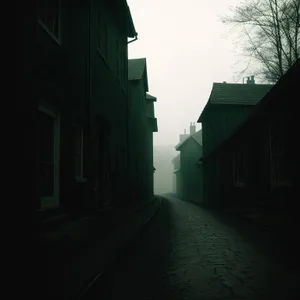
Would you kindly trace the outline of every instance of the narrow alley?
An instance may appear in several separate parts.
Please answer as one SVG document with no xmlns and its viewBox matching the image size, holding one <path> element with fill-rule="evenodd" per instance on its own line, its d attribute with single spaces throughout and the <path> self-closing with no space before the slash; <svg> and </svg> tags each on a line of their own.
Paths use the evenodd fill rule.
<svg viewBox="0 0 300 300">
<path fill-rule="evenodd" d="M 172 299 L 176 300 L 187 299 L 191 300 L 224 299 L 293 299 L 293 284 L 280 266 L 270 258 L 251 241 L 244 237 L 241 230 L 237 230 L 236 226 L 227 225 L 214 214 L 194 204 L 182 201 L 169 195 L 164 197 L 164 199 L 160 209 L 143 235 L 127 252 L 103 278 L 95 283 L 83 299 Z"/>
</svg>

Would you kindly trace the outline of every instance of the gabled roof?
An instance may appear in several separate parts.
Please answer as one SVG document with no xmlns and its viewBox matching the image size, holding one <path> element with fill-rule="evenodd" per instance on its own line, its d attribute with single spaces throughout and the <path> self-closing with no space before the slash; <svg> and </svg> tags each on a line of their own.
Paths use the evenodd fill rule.
<svg viewBox="0 0 300 300">
<path fill-rule="evenodd" d="M 193 134 L 191 137 L 202 146 L 202 129 L 200 129 L 200 130 Z"/>
<path fill-rule="evenodd" d="M 137 37 L 138 34 L 137 33 L 135 29 L 134 23 L 132 17 L 130 10 L 130 9 L 127 3 L 126 4 L 127 15 L 126 22 L 126 26 L 127 36 L 132 38 Z"/>
<path fill-rule="evenodd" d="M 286 101 L 285 94 L 284 90 L 288 90 L 290 91 L 293 86 L 296 87 L 299 82 L 300 74 L 300 59 L 297 59 L 295 63 L 288 70 L 266 94 L 252 112 L 248 118 L 247 118 L 237 127 L 235 129 L 219 146 L 205 156 L 203 156 L 199 159 L 199 163 L 205 159 L 216 151 L 221 147 L 226 144 L 227 141 L 231 139 L 238 134 L 243 134 L 243 128 L 246 126 L 251 126 L 255 120 L 254 118 L 258 117 L 260 113 L 264 113 L 264 109 L 268 109 L 266 105 L 274 103 L 274 100 L 281 101 Z M 264 117 L 264 115 L 261 116 Z"/>
<path fill-rule="evenodd" d="M 193 139 L 201 146 L 202 146 L 202 129 L 199 130 L 193 134 L 189 136 L 184 140 L 175 146 L 175 149 L 178 151 L 180 151 L 180 149 L 188 140 Z"/>
<path fill-rule="evenodd" d="M 203 113 L 210 104 L 217 105 L 254 105 L 258 104 L 261 99 L 263 98 L 273 85 L 259 84 L 247 84 L 225 83 L 213 83 L 212 90 L 209 99 L 198 120 L 200 123 Z"/>
<path fill-rule="evenodd" d="M 231 104 L 252 105 L 256 105 L 270 89 L 271 89 L 272 85 L 258 84 L 246 84 L 224 83 L 213 83 L 213 87 L 208 102 L 215 104 Z"/>
<path fill-rule="evenodd" d="M 128 62 L 128 80 L 141 80 L 143 76 L 146 66 L 146 58 L 141 58 L 137 59 L 129 59 Z"/>
<path fill-rule="evenodd" d="M 275 100 L 274 99 L 283 88 L 283 90 L 288 86 L 296 85 L 299 83 L 300 73 L 300 58 L 298 58 L 294 63 L 287 71 L 277 82 L 272 88 L 265 96 L 259 104 L 257 108 L 257 110 L 261 109 L 261 107 L 263 107 Z"/>
<path fill-rule="evenodd" d="M 119 24 L 126 35 L 126 37 L 131 38 L 137 38 L 138 33 L 137 35 L 132 17 L 131 12 L 126 0 L 113 0 L 107 1 L 108 0 L 105 1 L 108 6 L 115 15 L 117 21 L 118 19 L 119 23 Z"/>
<path fill-rule="evenodd" d="M 151 101 L 156 102 L 157 100 L 157 98 L 147 93 L 146 94 L 146 99 Z"/>
<path fill-rule="evenodd" d="M 128 80 L 130 81 L 134 81 L 143 80 L 144 78 L 144 82 L 146 93 L 148 90 L 148 78 L 147 71 L 146 58 L 140 58 L 136 59 L 129 59 L 128 62 Z"/>
</svg>

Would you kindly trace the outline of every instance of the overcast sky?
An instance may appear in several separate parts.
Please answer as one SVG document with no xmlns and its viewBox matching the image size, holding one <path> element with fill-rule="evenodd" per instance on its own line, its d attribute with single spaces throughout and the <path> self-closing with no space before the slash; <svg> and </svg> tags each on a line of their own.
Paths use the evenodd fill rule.
<svg viewBox="0 0 300 300">
<path fill-rule="evenodd" d="M 241 0 L 212 0 L 208 1 L 192 0 L 127 0 L 138 35 L 138 40 L 129 45 L 129 58 L 146 57 L 149 86 L 149 93 L 157 97 L 155 108 L 156 116 L 158 120 L 158 133 L 154 133 L 154 146 L 161 145 L 173 145 L 178 143 L 178 136 L 185 129 L 189 129 L 190 122 L 196 122 L 209 97 L 213 82 L 232 82 L 236 80 L 234 70 L 237 59 L 236 47 L 231 36 L 227 34 L 228 30 L 220 21 L 218 16 L 227 12 L 229 6 L 238 4 Z M 198 123 L 197 129 L 201 128 Z"/>
</svg>

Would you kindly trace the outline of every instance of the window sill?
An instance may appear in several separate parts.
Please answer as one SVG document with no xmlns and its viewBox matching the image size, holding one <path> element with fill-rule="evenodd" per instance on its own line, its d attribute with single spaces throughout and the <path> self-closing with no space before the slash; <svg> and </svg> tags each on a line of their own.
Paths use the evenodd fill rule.
<svg viewBox="0 0 300 300">
<path fill-rule="evenodd" d="M 289 182 L 278 182 L 274 184 L 274 188 L 281 187 L 293 187 L 294 186 L 293 183 Z"/>
<path fill-rule="evenodd" d="M 77 176 L 79 177 L 74 177 L 74 178 L 77 184 L 78 183 L 85 183 L 89 180 L 88 179 L 82 176 Z"/>
<path fill-rule="evenodd" d="M 51 209 L 38 209 L 35 211 L 34 218 L 34 225 L 35 225 L 41 228 L 47 228 L 58 225 L 59 224 L 70 218 L 70 215 L 65 213 L 59 208 L 53 209 L 55 208 Z"/>
<path fill-rule="evenodd" d="M 237 182 L 235 182 L 234 185 L 234 187 L 240 188 L 243 187 L 244 188 L 245 187 L 245 183 Z"/>
</svg>

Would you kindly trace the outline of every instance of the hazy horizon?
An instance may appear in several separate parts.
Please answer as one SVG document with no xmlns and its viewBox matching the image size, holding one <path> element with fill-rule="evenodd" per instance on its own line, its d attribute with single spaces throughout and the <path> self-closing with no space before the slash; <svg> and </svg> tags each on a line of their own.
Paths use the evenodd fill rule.
<svg viewBox="0 0 300 300">
<path fill-rule="evenodd" d="M 227 35 L 228 28 L 219 20 L 219 15 L 226 13 L 231 5 L 237 5 L 241 0 L 218 0 L 206 2 L 202 2 L 195 0 L 186 0 L 183 6 L 180 0 L 154 0 L 150 1 L 142 0 L 128 0 L 135 26 L 138 33 L 138 40 L 129 44 L 129 58 L 146 57 L 149 86 L 149 93 L 157 97 L 155 105 L 155 111 L 158 122 L 158 132 L 154 134 L 154 147 L 160 145 L 176 145 L 178 141 L 178 135 L 185 130 L 189 131 L 190 122 L 196 122 L 209 97 L 213 82 L 234 82 L 235 66 L 238 59 L 236 52 L 236 46 Z M 201 125 L 197 124 L 197 131 Z"/>
</svg>

